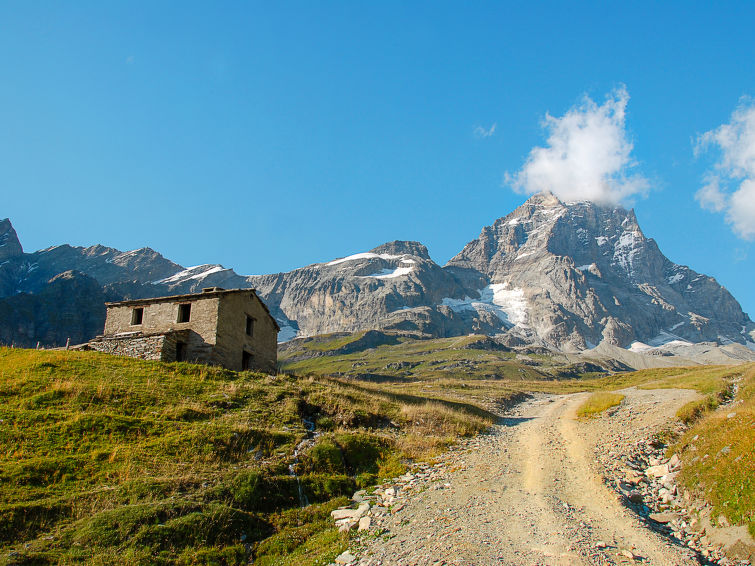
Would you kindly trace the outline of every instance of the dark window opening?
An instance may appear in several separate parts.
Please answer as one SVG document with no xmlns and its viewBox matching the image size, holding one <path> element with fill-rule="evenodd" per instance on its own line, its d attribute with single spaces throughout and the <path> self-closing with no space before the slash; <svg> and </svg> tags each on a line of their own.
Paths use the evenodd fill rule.
<svg viewBox="0 0 755 566">
<path fill-rule="evenodd" d="M 131 325 L 141 325 L 143 322 L 143 316 L 144 308 L 134 308 L 132 311 Z"/>
<path fill-rule="evenodd" d="M 251 369 L 252 364 L 252 354 L 246 351 L 242 351 L 242 371 Z"/>
<path fill-rule="evenodd" d="M 176 342 L 176 361 L 180 362 L 186 360 L 186 349 L 187 345 L 183 342 Z"/>
<path fill-rule="evenodd" d="M 183 323 L 190 321 L 191 308 L 191 304 L 190 303 L 186 304 L 179 304 L 177 323 Z"/>
<path fill-rule="evenodd" d="M 247 315 L 246 318 L 246 334 L 249 336 L 253 336 L 254 326 L 254 318 L 251 317 Z"/>
</svg>

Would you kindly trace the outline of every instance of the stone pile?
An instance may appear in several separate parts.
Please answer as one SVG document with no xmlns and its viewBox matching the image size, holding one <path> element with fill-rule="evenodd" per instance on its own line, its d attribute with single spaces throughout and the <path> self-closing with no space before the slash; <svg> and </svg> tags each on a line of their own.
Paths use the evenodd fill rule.
<svg viewBox="0 0 755 566">
<path fill-rule="evenodd" d="M 653 438 L 632 441 L 630 446 L 621 447 L 615 445 L 611 448 L 604 446 L 598 456 L 606 470 L 606 480 L 620 495 L 626 505 L 637 513 L 649 527 L 667 536 L 676 544 L 686 546 L 699 554 L 702 563 L 726 566 L 752 564 L 747 558 L 733 559 L 726 556 L 721 546 L 713 542 L 706 532 L 706 525 L 711 509 L 709 504 L 696 501 L 688 491 L 676 483 L 682 464 L 676 453 L 669 458 L 664 457 L 665 444 Z M 719 520 L 720 526 L 728 526 L 722 516 Z"/>
</svg>

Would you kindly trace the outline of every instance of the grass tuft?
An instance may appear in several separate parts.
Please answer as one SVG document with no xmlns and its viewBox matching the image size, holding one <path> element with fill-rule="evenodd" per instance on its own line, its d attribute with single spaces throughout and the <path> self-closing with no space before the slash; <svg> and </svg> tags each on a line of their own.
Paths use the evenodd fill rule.
<svg viewBox="0 0 755 566">
<path fill-rule="evenodd" d="M 591 418 L 596 416 L 610 408 L 619 405 L 625 397 L 623 394 L 612 393 L 608 392 L 596 392 L 591 394 L 588 398 L 577 410 L 577 416 L 581 418 Z"/>
</svg>

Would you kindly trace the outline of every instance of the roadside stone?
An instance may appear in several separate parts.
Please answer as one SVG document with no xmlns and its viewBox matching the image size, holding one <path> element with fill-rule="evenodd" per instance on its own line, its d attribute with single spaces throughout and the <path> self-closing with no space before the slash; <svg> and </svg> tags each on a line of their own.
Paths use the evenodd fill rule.
<svg viewBox="0 0 755 566">
<path fill-rule="evenodd" d="M 667 464 L 669 468 L 670 471 L 677 471 L 681 466 L 681 461 L 678 455 L 676 453 L 672 455 Z"/>
<path fill-rule="evenodd" d="M 352 496 L 351 500 L 357 503 L 361 503 L 365 498 L 367 494 L 366 490 L 360 490 L 356 492 Z"/>
<path fill-rule="evenodd" d="M 345 519 L 349 519 L 354 517 L 357 512 L 357 509 L 338 509 L 331 512 L 331 516 L 336 522 Z"/>
<path fill-rule="evenodd" d="M 671 523 L 677 516 L 671 513 L 663 512 L 658 513 L 653 513 L 649 514 L 649 518 L 654 521 L 658 523 L 665 524 Z"/>
<path fill-rule="evenodd" d="M 358 526 L 358 521 L 353 519 L 348 519 L 343 521 L 340 525 L 337 523 L 339 526 L 339 532 L 347 532 L 353 529 Z"/>
<path fill-rule="evenodd" d="M 371 525 L 371 519 L 368 515 L 364 517 L 360 518 L 358 525 L 358 531 L 364 531 L 369 529 Z"/>
<path fill-rule="evenodd" d="M 662 464 L 660 465 L 652 466 L 646 469 L 645 472 L 646 476 L 655 478 L 659 478 L 669 474 L 670 470 L 668 464 Z"/>
<path fill-rule="evenodd" d="M 347 565 L 351 564 L 356 561 L 356 557 L 348 551 L 344 551 L 343 553 L 338 556 L 335 560 L 335 564 L 340 565 Z"/>
</svg>

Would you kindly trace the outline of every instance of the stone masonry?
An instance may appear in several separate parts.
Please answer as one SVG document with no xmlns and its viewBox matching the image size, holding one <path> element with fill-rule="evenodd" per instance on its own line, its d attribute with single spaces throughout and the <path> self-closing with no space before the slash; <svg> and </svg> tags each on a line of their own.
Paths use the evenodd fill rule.
<svg viewBox="0 0 755 566">
<path fill-rule="evenodd" d="M 200 293 L 108 303 L 104 334 L 89 342 L 88 348 L 113 354 L 152 360 L 173 361 L 186 361 L 218 365 L 234 370 L 253 369 L 272 372 L 277 368 L 277 342 L 278 324 L 253 289 L 225 290 L 214 286 Z"/>
</svg>

